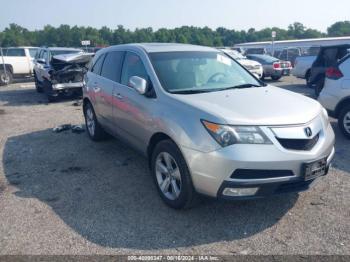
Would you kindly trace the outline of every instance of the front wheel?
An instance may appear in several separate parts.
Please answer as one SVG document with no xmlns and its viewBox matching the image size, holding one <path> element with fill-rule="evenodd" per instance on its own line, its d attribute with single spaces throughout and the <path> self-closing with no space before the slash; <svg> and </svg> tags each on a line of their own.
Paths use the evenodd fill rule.
<svg viewBox="0 0 350 262">
<path fill-rule="evenodd" d="M 194 189 L 188 167 L 182 154 L 174 142 L 170 140 L 164 140 L 157 144 L 153 152 L 151 162 L 151 170 L 159 193 L 163 201 L 169 206 L 176 209 L 182 209 L 191 207 L 194 203 L 196 197 L 196 193 Z"/>
<path fill-rule="evenodd" d="M 346 106 L 340 111 L 340 112 L 338 120 L 338 124 L 340 129 L 347 138 L 350 139 L 350 105 Z"/>
<path fill-rule="evenodd" d="M 37 92 L 39 93 L 43 93 L 43 88 L 38 79 L 37 78 L 36 74 L 34 74 L 35 87 Z"/>
</svg>

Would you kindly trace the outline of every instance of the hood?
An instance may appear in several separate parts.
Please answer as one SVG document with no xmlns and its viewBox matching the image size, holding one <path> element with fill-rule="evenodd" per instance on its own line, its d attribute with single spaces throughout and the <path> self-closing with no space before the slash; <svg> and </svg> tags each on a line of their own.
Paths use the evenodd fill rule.
<svg viewBox="0 0 350 262">
<path fill-rule="evenodd" d="M 94 53 L 86 53 L 80 52 L 82 53 L 65 54 L 57 55 L 53 56 L 54 60 L 58 60 L 58 62 L 70 63 L 74 63 L 81 64 L 88 63 L 94 55 Z"/>
<path fill-rule="evenodd" d="M 239 125 L 285 125 L 304 124 L 315 118 L 321 111 L 321 107 L 319 103 L 312 99 L 296 93 L 271 86 L 254 88 L 236 89 L 216 92 L 188 95 L 175 95 L 176 98 L 185 103 L 207 112 L 224 120 L 226 124 Z"/>
<path fill-rule="evenodd" d="M 237 60 L 241 65 L 245 66 L 249 66 L 253 67 L 256 66 L 260 66 L 262 65 L 258 62 L 252 60 L 246 59 L 239 59 L 241 60 Z"/>
</svg>

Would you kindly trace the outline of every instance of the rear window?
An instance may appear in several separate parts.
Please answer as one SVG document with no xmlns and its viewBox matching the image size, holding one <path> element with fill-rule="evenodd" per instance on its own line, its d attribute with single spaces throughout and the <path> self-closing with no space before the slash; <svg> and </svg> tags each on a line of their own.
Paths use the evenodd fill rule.
<svg viewBox="0 0 350 262">
<path fill-rule="evenodd" d="M 92 72 L 99 75 L 100 74 L 102 65 L 104 60 L 105 54 L 101 55 L 100 57 L 98 57 L 96 61 L 93 65 L 91 69 L 91 73 Z"/>
<path fill-rule="evenodd" d="M 120 82 L 120 78 L 122 63 L 124 55 L 124 52 L 118 51 L 108 52 L 102 66 L 101 75 L 102 76 L 106 78 L 115 82 Z"/>
</svg>

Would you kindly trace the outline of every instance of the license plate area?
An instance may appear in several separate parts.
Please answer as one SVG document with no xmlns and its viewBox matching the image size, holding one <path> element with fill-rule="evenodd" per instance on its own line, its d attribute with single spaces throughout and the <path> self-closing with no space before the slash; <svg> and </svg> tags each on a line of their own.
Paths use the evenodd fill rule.
<svg viewBox="0 0 350 262">
<path fill-rule="evenodd" d="M 304 164 L 304 180 L 307 181 L 311 180 L 324 175 L 326 174 L 327 166 L 327 158 L 323 158 L 323 159 L 308 163 Z"/>
</svg>

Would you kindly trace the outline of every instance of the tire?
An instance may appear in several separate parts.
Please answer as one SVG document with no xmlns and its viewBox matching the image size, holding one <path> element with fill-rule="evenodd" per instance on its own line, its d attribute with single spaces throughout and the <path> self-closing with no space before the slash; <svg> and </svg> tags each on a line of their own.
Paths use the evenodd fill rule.
<svg viewBox="0 0 350 262">
<path fill-rule="evenodd" d="M 272 80 L 277 81 L 282 78 L 280 77 L 282 76 L 271 76 Z"/>
<path fill-rule="evenodd" d="M 13 77 L 12 73 L 8 70 L 6 70 L 6 75 L 5 72 L 3 69 L 0 69 L 0 85 L 4 85 L 11 84 L 13 81 Z"/>
<path fill-rule="evenodd" d="M 170 140 L 163 140 L 156 145 L 151 157 L 151 171 L 159 194 L 163 201 L 170 207 L 176 209 L 184 209 L 192 207 L 197 199 L 197 195 L 193 186 L 191 176 L 185 160 L 181 152 L 174 142 Z"/>
<path fill-rule="evenodd" d="M 43 93 L 43 88 L 40 83 L 39 80 L 38 80 L 36 75 L 34 74 L 35 87 L 37 92 L 39 93 Z"/>
<path fill-rule="evenodd" d="M 95 141 L 99 141 L 106 140 L 109 136 L 104 130 L 97 120 L 96 115 L 92 106 L 91 103 L 87 103 L 84 107 L 83 109 L 84 113 L 85 122 L 87 133 L 91 140 Z"/>
<path fill-rule="evenodd" d="M 347 138 L 350 139 L 350 105 L 345 105 L 341 110 L 338 119 L 338 125 L 340 129 Z"/>
</svg>

